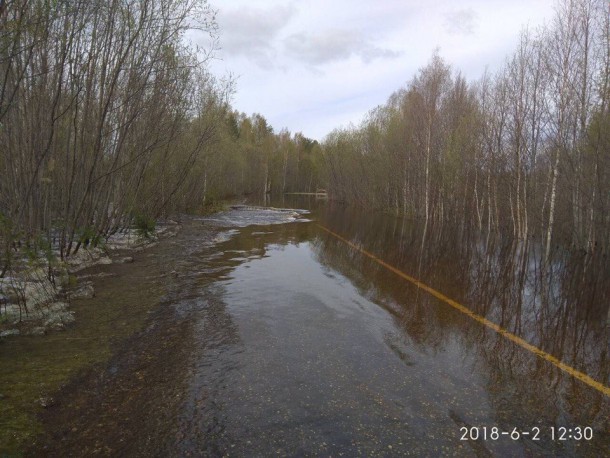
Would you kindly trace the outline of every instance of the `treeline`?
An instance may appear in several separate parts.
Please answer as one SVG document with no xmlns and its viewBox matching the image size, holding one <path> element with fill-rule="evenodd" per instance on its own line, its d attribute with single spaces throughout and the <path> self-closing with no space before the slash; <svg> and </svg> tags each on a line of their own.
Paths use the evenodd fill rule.
<svg viewBox="0 0 610 458">
<path fill-rule="evenodd" d="M 532 233 L 544 237 L 548 245 L 557 237 L 584 248 L 610 246 L 610 6 L 605 0 L 562 0 L 552 24 L 542 29 L 523 32 L 518 48 L 500 71 L 471 84 L 436 55 L 406 87 L 393 94 L 386 105 L 376 108 L 360 128 L 334 131 L 322 145 L 299 134 L 273 131 L 262 115 L 247 116 L 232 110 L 229 101 L 233 83 L 216 79 L 205 65 L 209 56 L 185 40 L 186 31 L 195 28 L 216 37 L 215 13 L 205 0 L 16 0 L 0 4 L 0 277 L 25 245 L 29 250 L 57 250 L 61 259 L 134 223 L 148 225 L 157 218 L 177 212 L 198 212 L 224 198 L 241 195 L 312 191 L 327 187 L 331 198 L 370 207 L 383 208 L 424 220 L 429 225 L 470 225 L 523 238 Z"/>
<path fill-rule="evenodd" d="M 323 144 L 331 197 L 360 205 L 384 208 L 424 220 L 426 225 L 446 226 L 469 225 L 522 238 L 532 234 L 544 238 L 548 251 L 553 238 L 585 249 L 610 248 L 610 4 L 605 0 L 564 0 L 558 4 L 552 23 L 538 30 L 524 30 L 517 49 L 496 74 L 485 74 L 476 83 L 468 83 L 460 73 L 452 70 L 437 54 L 405 87 L 391 96 L 386 105 L 373 110 L 361 127 L 334 131 Z"/>
<path fill-rule="evenodd" d="M 258 114 L 250 116 L 233 111 L 227 111 L 219 127 L 212 151 L 199 165 L 199 169 L 192 174 L 192 186 L 186 186 L 194 191 L 202 183 L 205 203 L 212 203 L 216 200 L 245 195 L 262 196 L 268 194 L 278 194 L 290 192 L 313 192 L 322 185 L 324 166 L 321 147 L 318 142 L 310 139 L 299 133 L 292 134 L 286 130 L 275 133 L 264 117 Z"/>
<path fill-rule="evenodd" d="M 231 81 L 220 81 L 210 74 L 206 64 L 214 48 L 203 53 L 184 38 L 187 30 L 198 29 L 216 39 L 215 13 L 205 0 L 18 0 L 0 3 L 0 244 L 0 278 L 11 266 L 13 260 L 22 256 L 24 247 L 31 253 L 58 251 L 63 260 L 85 245 L 97 244 L 113 233 L 136 222 L 148 231 L 156 218 L 180 211 L 199 211 L 219 198 L 247 193 L 282 192 L 315 188 L 321 156 L 318 144 L 300 135 L 275 134 L 261 115 L 247 116 L 234 112 L 228 102 L 232 87 Z"/>
<path fill-rule="evenodd" d="M 177 194 L 196 159 L 203 154 L 214 129 L 216 111 L 224 105 L 223 88 L 209 75 L 196 52 L 185 44 L 183 37 L 187 29 L 197 27 L 207 32 L 214 32 L 213 13 L 205 3 L 191 0 L 118 0 L 110 1 L 70 0 L 24 0 L 4 3 L 0 23 L 0 226 L 4 266 L 9 265 L 15 243 L 35 244 L 42 239 L 58 247 L 63 259 L 83 245 L 111 233 L 135 215 L 148 215 L 173 208 Z"/>
</svg>

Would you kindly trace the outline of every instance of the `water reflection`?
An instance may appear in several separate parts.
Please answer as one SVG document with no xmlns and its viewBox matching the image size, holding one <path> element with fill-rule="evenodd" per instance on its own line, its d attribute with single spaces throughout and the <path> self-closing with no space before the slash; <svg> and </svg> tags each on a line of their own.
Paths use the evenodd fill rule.
<svg viewBox="0 0 610 458">
<path fill-rule="evenodd" d="M 550 265 L 545 264 L 540 245 L 533 241 L 507 241 L 491 237 L 483 238 L 466 232 L 449 230 L 427 233 L 422 249 L 423 229 L 413 222 L 390 217 L 364 218 L 343 208 L 329 208 L 320 216 L 323 223 L 394 266 L 412 275 L 492 321 L 607 386 L 609 377 L 608 350 L 609 335 L 607 323 L 610 288 L 609 263 L 607 257 L 586 255 L 576 252 L 556 251 Z M 421 352 L 442 352 L 460 345 L 462 358 L 472 365 L 472 371 L 485 376 L 486 391 L 496 412 L 496 422 L 517 425 L 592 425 L 607 446 L 610 411 L 607 397 L 478 323 L 465 317 L 393 274 L 331 235 L 322 234 L 314 243 L 318 259 L 324 264 L 350 278 L 362 293 L 391 312 L 410 344 L 401 346 L 392 339 L 387 345 L 400 356 L 408 354 L 406 348 L 418 347 Z M 561 450 L 579 450 L 565 443 Z"/>
<path fill-rule="evenodd" d="M 180 455 L 350 455 L 511 455 L 602 456 L 608 448 L 609 404 L 605 396 L 415 287 L 339 240 L 319 230 L 316 223 L 244 226 L 241 214 L 235 231 L 229 218 L 223 220 L 231 234 L 218 245 L 216 255 L 199 260 L 192 268 L 207 275 L 194 276 L 207 305 L 198 315 L 191 372 L 190 394 L 180 417 L 181 431 L 177 444 Z M 515 243 L 478 236 L 463 230 L 423 233 L 422 226 L 394 217 L 373 217 L 330 206 L 318 208 L 310 217 L 454 299 L 601 382 L 608 384 L 608 260 L 559 251 L 549 266 L 544 265 L 539 248 L 532 240 Z M 542 440 L 460 441 L 460 426 L 498 427 L 503 430 L 543 428 Z M 549 427 L 592 426 L 595 430 L 594 440 L 585 443 L 551 441 Z"/>
</svg>

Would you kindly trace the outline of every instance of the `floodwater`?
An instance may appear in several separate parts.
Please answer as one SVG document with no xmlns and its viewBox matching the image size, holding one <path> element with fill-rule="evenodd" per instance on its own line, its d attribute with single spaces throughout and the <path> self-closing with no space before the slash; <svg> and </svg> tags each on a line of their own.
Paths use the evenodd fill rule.
<svg viewBox="0 0 610 458">
<path fill-rule="evenodd" d="M 559 252 L 550 272 L 543 272 L 539 249 L 524 242 L 514 244 L 470 238 L 456 231 L 446 234 L 428 233 L 422 247 L 422 229 L 409 221 L 322 206 L 305 217 L 312 221 L 262 227 L 254 225 L 240 228 L 218 247 L 223 254 L 210 262 L 220 268 L 231 266 L 202 290 L 207 302 L 196 322 L 193 369 L 187 400 L 179 415 L 181 434 L 176 450 L 179 455 L 284 456 L 390 456 L 403 455 L 426 456 L 452 455 L 474 456 L 604 456 L 610 448 L 608 396 L 569 375 L 544 360 L 409 283 L 318 227 L 326 227 L 420 280 L 608 387 L 608 327 L 609 281 L 607 260 Z M 227 218 L 223 224 L 244 223 L 243 214 Z"/>
<path fill-rule="evenodd" d="M 504 241 L 470 234 L 456 227 L 438 233 L 409 220 L 348 209 L 330 204 L 295 199 L 282 205 L 310 209 L 306 212 L 271 211 L 247 207 L 185 222 L 184 230 L 170 242 L 174 248 L 158 250 L 158 256 L 172 257 L 171 292 L 160 303 L 173 314 L 163 320 L 185 320 L 190 326 L 178 335 L 163 337 L 178 342 L 182 351 L 168 354 L 184 361 L 185 367 L 173 373 L 180 383 L 170 390 L 153 378 L 140 383 L 153 392 L 153 404 L 163 404 L 165 397 L 178 399 L 155 432 L 155 449 L 123 447 L 122 453 L 197 456 L 606 456 L 610 447 L 610 399 L 606 391 L 609 384 L 609 346 L 610 262 L 601 255 L 557 251 L 549 264 L 544 263 L 536 241 Z M 330 230 L 397 269 L 417 279 L 586 376 L 598 384 L 594 387 L 414 285 L 321 227 Z M 147 422 L 125 421 L 116 427 L 132 431 L 133 438 L 151 436 Z M 215 232 L 214 238 L 198 242 L 197 231 L 204 227 Z M 112 445 L 97 437 L 95 451 L 112 451 Z M 84 404 L 104 397 L 103 385 L 89 402 L 83 393 Z M 63 436 L 74 434 L 78 445 L 78 431 L 63 427 Z M 79 409 L 65 416 L 77 425 Z"/>
</svg>

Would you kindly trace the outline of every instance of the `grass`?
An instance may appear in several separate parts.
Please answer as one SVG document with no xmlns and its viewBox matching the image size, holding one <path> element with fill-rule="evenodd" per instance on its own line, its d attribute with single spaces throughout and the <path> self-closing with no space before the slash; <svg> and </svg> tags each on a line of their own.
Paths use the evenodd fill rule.
<svg viewBox="0 0 610 458">
<path fill-rule="evenodd" d="M 163 291 L 159 284 L 144 288 L 126 276 L 100 280 L 96 298 L 74 302 L 72 309 L 76 314 L 76 323 L 65 331 L 52 333 L 45 336 L 24 336 L 6 339 L 0 343 L 0 355 L 2 370 L 0 374 L 0 388 L 2 412 L 0 416 L 0 457 L 20 455 L 26 445 L 31 443 L 43 430 L 37 415 L 44 409 L 39 401 L 43 397 L 53 397 L 55 392 L 80 372 L 108 361 L 115 344 L 142 328 L 149 310 L 158 303 Z"/>
<path fill-rule="evenodd" d="M 229 205 L 225 202 L 220 200 L 213 200 L 209 199 L 206 203 L 201 209 L 199 213 L 203 216 L 212 214 L 227 210 Z"/>
<path fill-rule="evenodd" d="M 140 238 L 149 239 L 154 235 L 156 227 L 156 221 L 154 218 L 140 214 L 137 214 L 134 219 L 134 225 L 137 233 Z"/>
</svg>

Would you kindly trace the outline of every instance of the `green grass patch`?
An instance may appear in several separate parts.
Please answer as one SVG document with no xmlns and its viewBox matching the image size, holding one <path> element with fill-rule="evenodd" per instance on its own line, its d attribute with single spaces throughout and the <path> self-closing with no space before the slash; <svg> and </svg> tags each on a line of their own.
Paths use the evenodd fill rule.
<svg viewBox="0 0 610 458">
<path fill-rule="evenodd" d="M 0 404 L 2 413 L 0 417 L 0 456 L 19 456 L 43 429 L 37 415 L 44 409 L 39 400 L 44 397 L 54 397 L 57 390 L 80 372 L 108 361 L 113 352 L 113 348 L 127 337 L 142 328 L 147 316 L 146 312 L 156 305 L 164 292 L 162 287 L 157 284 L 147 285 L 130 277 L 129 273 L 117 277 L 99 280 L 96 284 L 96 297 L 92 299 L 75 301 L 72 308 L 76 316 L 76 323 L 63 332 L 54 332 L 44 336 L 23 336 L 7 338 L 0 342 L 0 362 L 2 369 L 0 373 Z"/>
</svg>

